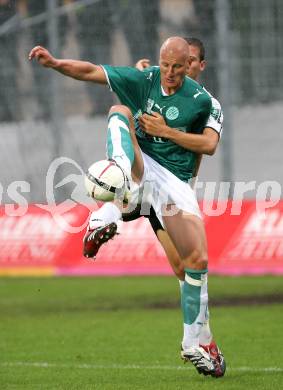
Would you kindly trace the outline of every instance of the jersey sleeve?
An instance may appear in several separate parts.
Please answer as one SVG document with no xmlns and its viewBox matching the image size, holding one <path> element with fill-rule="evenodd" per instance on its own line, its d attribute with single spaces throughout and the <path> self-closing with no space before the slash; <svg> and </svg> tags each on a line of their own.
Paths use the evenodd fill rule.
<svg viewBox="0 0 283 390">
<path fill-rule="evenodd" d="M 115 92 L 121 102 L 121 103 L 133 108 L 133 109 L 139 106 L 144 99 L 147 89 L 148 80 L 145 73 L 134 68 L 130 67 L 115 67 L 107 65 L 102 65 L 103 69 L 106 75 L 109 87 L 110 87 L 111 91 Z"/>
<path fill-rule="evenodd" d="M 206 124 L 205 127 L 207 127 L 211 128 L 217 132 L 220 138 L 222 133 L 223 127 L 223 114 L 221 106 L 219 102 L 216 98 L 212 97 L 211 96 L 212 108 L 211 106 L 211 111 Z"/>
<path fill-rule="evenodd" d="M 197 120 L 195 122 L 192 129 L 193 130 L 192 132 L 200 134 L 206 126 L 209 117 L 211 112 L 212 104 L 210 96 L 206 93 L 203 98 L 199 100 L 198 107 L 196 111 L 198 112 Z"/>
</svg>

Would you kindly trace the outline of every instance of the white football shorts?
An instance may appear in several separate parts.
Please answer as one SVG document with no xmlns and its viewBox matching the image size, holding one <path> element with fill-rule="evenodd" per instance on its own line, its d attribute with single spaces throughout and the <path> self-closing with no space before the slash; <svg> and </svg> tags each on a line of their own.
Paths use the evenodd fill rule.
<svg viewBox="0 0 283 390">
<path fill-rule="evenodd" d="M 194 215 L 202 219 L 202 217 L 196 197 L 195 193 L 189 183 L 184 182 L 149 156 L 142 152 L 144 164 L 144 174 L 140 184 L 142 188 L 142 198 L 139 202 L 148 202 L 152 204 L 158 218 L 164 227 L 162 216 L 171 215 L 181 210 L 189 214 Z M 166 210 L 166 205 L 176 205 L 169 210 Z"/>
</svg>

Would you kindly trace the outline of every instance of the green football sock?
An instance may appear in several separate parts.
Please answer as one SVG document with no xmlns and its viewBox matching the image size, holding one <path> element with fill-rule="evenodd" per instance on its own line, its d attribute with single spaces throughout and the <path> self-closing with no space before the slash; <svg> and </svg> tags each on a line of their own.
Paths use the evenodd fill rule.
<svg viewBox="0 0 283 390">
<path fill-rule="evenodd" d="M 122 114 L 118 112 L 113 112 L 108 119 L 107 144 L 107 154 L 108 158 L 116 161 L 119 166 L 123 169 L 129 178 L 131 178 L 131 168 L 134 161 L 134 150 L 130 134 L 130 125 L 127 117 Z"/>
<path fill-rule="evenodd" d="M 197 270 L 185 269 L 185 280 L 182 288 L 181 299 L 184 322 L 184 329 L 183 348 L 187 348 L 193 346 L 199 346 L 199 339 L 201 331 L 206 319 L 208 299 L 207 288 L 207 270 Z"/>
</svg>

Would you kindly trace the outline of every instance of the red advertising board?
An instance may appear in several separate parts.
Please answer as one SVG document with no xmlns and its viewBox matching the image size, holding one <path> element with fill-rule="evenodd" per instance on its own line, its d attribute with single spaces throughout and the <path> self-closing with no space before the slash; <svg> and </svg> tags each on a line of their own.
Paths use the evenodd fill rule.
<svg viewBox="0 0 283 390">
<path fill-rule="evenodd" d="M 10 212 L 6 206 L 1 208 L 0 225 L 0 275 L 111 275 L 134 274 L 168 274 L 172 273 L 163 251 L 148 222 L 145 218 L 122 224 L 120 228 L 120 234 L 101 248 L 95 261 L 86 259 L 82 255 L 82 240 L 89 212 L 89 208 L 79 205 L 66 210 L 62 206 L 46 207 L 31 204 L 24 213 L 18 212 Z M 209 255 L 209 268 L 211 273 L 226 274 L 249 274 L 278 273 L 283 274 L 283 200 L 273 207 L 265 209 L 258 206 L 255 201 L 246 201 L 238 207 L 229 202 L 221 212 L 213 212 L 207 213 L 207 209 L 213 205 L 204 204 L 205 220 L 208 239 Z"/>
</svg>

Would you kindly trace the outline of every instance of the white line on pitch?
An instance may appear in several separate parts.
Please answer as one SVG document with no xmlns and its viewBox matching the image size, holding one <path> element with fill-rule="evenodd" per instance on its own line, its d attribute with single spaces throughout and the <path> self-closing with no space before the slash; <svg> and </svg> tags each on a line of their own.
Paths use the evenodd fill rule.
<svg viewBox="0 0 283 390">
<path fill-rule="evenodd" d="M 0 366 L 5 367 L 11 367 L 22 366 L 27 367 L 50 368 L 56 368 L 95 369 L 117 369 L 132 370 L 130 369 L 139 370 L 193 370 L 196 369 L 192 366 L 178 366 L 156 365 L 149 366 L 147 365 L 126 365 L 114 364 L 110 365 L 98 364 L 69 364 L 59 363 L 37 362 L 0 362 Z M 236 371 L 259 372 L 283 372 L 283 367 L 232 367 L 227 369 L 230 371 Z"/>
</svg>

